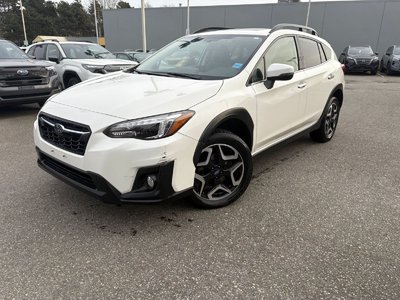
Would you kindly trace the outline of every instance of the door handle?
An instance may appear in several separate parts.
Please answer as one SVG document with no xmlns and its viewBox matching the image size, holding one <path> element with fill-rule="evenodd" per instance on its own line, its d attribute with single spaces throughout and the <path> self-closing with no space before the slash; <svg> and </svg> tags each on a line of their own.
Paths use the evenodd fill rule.
<svg viewBox="0 0 400 300">
<path fill-rule="evenodd" d="M 302 89 L 306 87 L 308 85 L 305 83 L 300 83 L 298 86 L 299 89 Z"/>
<path fill-rule="evenodd" d="M 329 74 L 327 78 L 329 79 L 327 80 L 330 80 L 334 78 L 335 76 L 335 75 L 331 73 L 332 74 Z"/>
</svg>

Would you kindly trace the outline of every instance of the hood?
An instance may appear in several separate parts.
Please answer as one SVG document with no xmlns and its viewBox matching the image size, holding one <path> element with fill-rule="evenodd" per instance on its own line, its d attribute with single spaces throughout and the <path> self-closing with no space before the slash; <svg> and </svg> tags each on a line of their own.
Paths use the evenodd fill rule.
<svg viewBox="0 0 400 300">
<path fill-rule="evenodd" d="M 43 67 L 54 66 L 55 64 L 56 63 L 40 60 L 30 59 L 26 58 L 28 59 L 0 59 L 0 68 L 15 67 L 19 68 L 26 67 L 24 68 L 39 67 Z"/>
<path fill-rule="evenodd" d="M 219 90 L 223 84 L 223 80 L 208 81 L 156 76 L 120 72 L 117 74 L 112 74 L 103 76 L 98 79 L 87 81 L 68 89 L 50 99 L 49 101 L 99 113 L 126 119 L 133 119 L 177 111 L 187 109 L 215 95 Z"/>
<path fill-rule="evenodd" d="M 78 63 L 92 65 L 104 66 L 107 65 L 137 65 L 137 63 L 132 61 L 116 59 L 73 59 L 73 61 Z"/>
</svg>

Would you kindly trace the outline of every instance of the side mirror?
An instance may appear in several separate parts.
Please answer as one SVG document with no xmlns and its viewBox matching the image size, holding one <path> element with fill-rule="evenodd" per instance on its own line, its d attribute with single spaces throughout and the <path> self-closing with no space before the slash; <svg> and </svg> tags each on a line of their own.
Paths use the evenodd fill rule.
<svg viewBox="0 0 400 300">
<path fill-rule="evenodd" d="M 294 75 L 294 69 L 292 66 L 285 64 L 274 63 L 269 66 L 269 67 L 266 73 L 267 80 L 264 83 L 267 89 L 271 89 L 274 85 L 275 81 L 287 81 L 292 79 Z"/>
<path fill-rule="evenodd" d="M 375 55 L 378 56 L 380 54 L 377 52 L 375 52 Z"/>
<path fill-rule="evenodd" d="M 49 57 L 48 60 L 54 62 L 58 64 L 60 63 L 60 59 L 57 57 Z"/>
<path fill-rule="evenodd" d="M 342 52 L 341 55 L 345 56 L 345 54 L 346 53 Z"/>
<path fill-rule="evenodd" d="M 392 55 L 388 52 L 385 54 L 388 56 Z"/>
</svg>

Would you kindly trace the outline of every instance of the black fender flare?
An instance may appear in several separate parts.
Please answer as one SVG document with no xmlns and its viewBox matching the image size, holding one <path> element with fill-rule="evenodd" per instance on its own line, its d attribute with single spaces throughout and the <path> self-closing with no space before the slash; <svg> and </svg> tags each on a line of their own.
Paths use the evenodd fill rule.
<svg viewBox="0 0 400 300">
<path fill-rule="evenodd" d="M 253 145 L 253 139 L 254 123 L 249 113 L 246 109 L 242 108 L 234 108 L 223 112 L 216 116 L 207 126 L 203 132 L 198 142 L 198 144 L 193 157 L 193 162 L 195 165 L 200 156 L 202 148 L 198 147 L 204 144 L 220 125 L 229 120 L 236 119 L 244 123 L 250 135 L 250 145 Z"/>
<path fill-rule="evenodd" d="M 318 121 L 309 131 L 312 131 L 318 129 L 321 125 L 322 120 L 324 116 L 324 114 L 327 109 L 327 108 L 329 101 L 336 92 L 339 91 L 342 93 L 343 97 L 344 98 L 343 85 L 344 84 L 338 84 L 331 92 L 327 100 L 324 108 Z M 341 107 L 343 103 L 343 101 L 344 99 L 342 99 L 341 102 Z"/>
</svg>

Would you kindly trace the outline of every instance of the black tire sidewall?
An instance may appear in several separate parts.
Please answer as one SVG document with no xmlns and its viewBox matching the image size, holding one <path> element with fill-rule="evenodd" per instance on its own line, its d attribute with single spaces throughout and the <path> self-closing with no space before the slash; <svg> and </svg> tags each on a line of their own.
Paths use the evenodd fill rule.
<svg viewBox="0 0 400 300">
<path fill-rule="evenodd" d="M 244 172 L 242 181 L 238 189 L 236 190 L 225 199 L 217 200 L 209 200 L 202 198 L 198 197 L 193 191 L 192 199 L 194 203 L 204 208 L 216 208 L 228 205 L 238 199 L 244 192 L 247 188 L 250 182 L 252 176 L 253 166 L 253 161 L 252 157 L 251 152 L 248 147 L 242 139 L 235 135 L 229 132 L 219 132 L 212 135 L 205 143 L 199 144 L 201 150 L 211 145 L 216 144 L 226 144 L 233 147 L 239 152 L 242 157 L 244 165 Z"/>
<path fill-rule="evenodd" d="M 333 137 L 336 131 L 337 126 L 339 121 L 340 113 L 340 106 L 339 101 L 336 97 L 332 97 L 328 102 L 328 103 L 324 112 L 324 116 L 321 124 L 321 128 L 322 130 L 326 141 L 330 141 Z M 338 114 L 334 131 L 331 137 L 329 139 L 326 135 L 325 128 L 325 123 L 327 115 L 328 112 L 330 107 L 333 103 L 336 103 L 338 111 Z"/>
<path fill-rule="evenodd" d="M 76 77 L 73 77 L 69 78 L 66 84 L 66 88 L 69 88 L 79 83 L 81 81 Z"/>
</svg>

